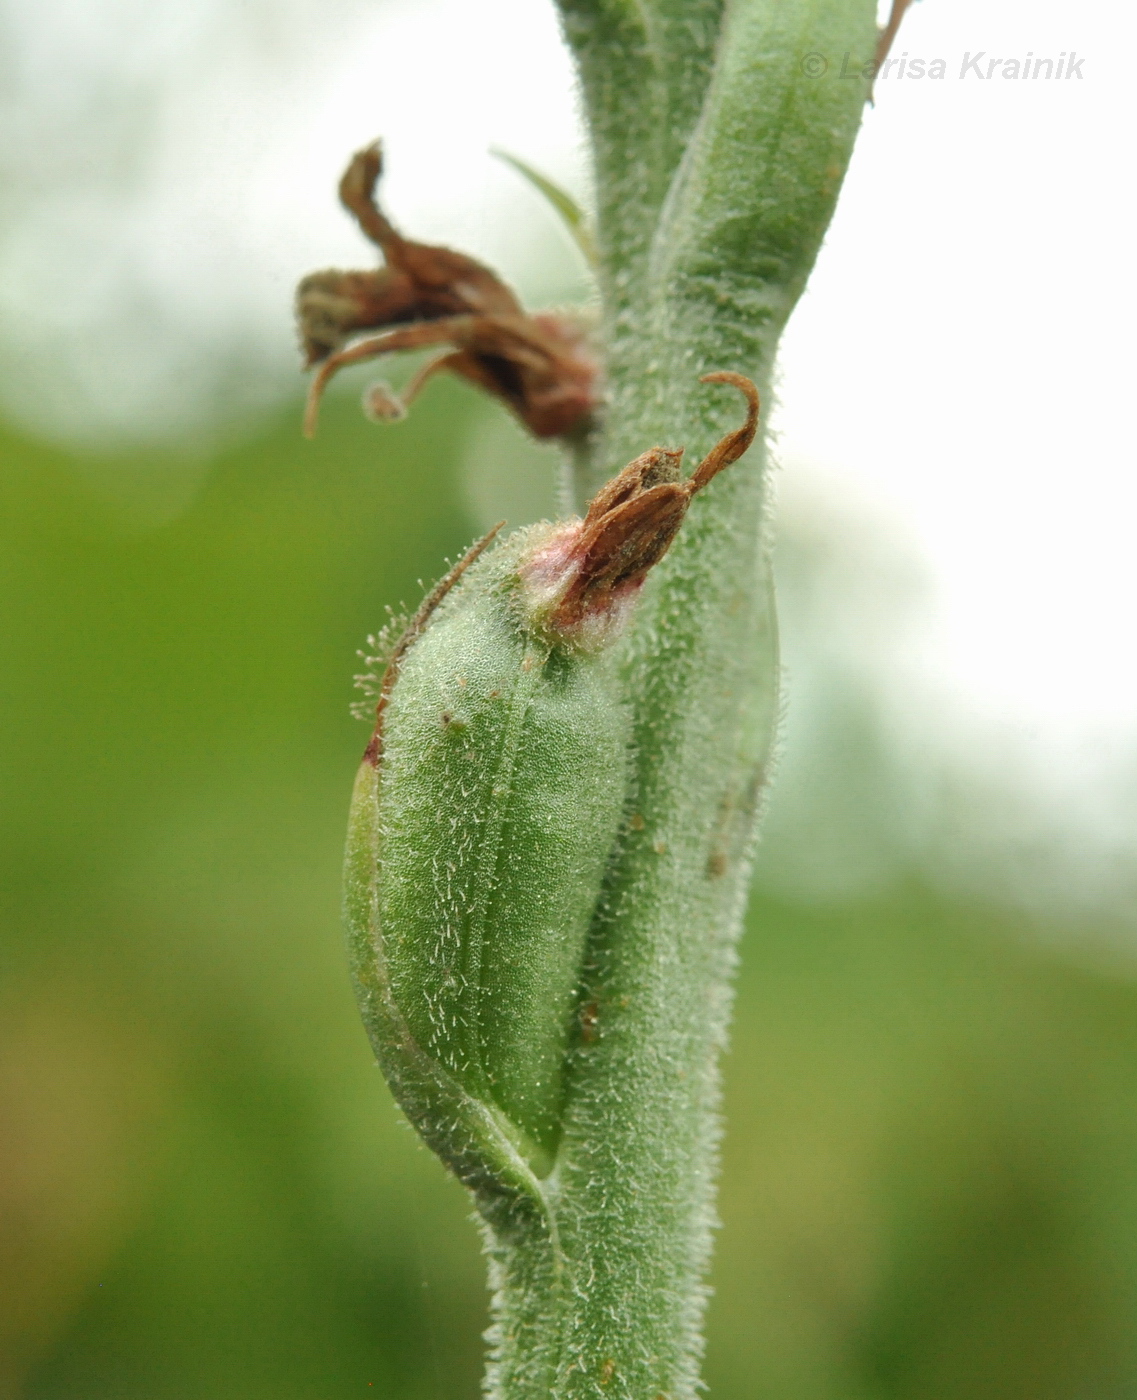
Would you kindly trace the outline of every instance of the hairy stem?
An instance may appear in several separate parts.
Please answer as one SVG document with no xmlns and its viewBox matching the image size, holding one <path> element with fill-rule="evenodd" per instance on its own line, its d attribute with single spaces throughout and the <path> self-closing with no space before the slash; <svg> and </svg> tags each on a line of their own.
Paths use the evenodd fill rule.
<svg viewBox="0 0 1137 1400">
<path fill-rule="evenodd" d="M 735 944 L 745 898 L 755 815 L 771 744 L 777 689 L 776 630 L 765 540 L 765 453 L 758 442 L 746 459 L 702 492 L 670 554 L 649 580 L 625 649 L 625 676 L 635 715 L 634 776 L 623 828 L 590 937 L 579 1035 L 568 1066 L 566 1112 L 556 1165 L 541 1185 L 546 1211 L 489 1236 L 496 1316 L 489 1391 L 496 1400 L 693 1399 L 697 1390 L 718 1136 L 718 1059 L 726 1035 Z M 777 340 L 813 264 L 847 166 L 869 83 L 835 76 L 844 52 L 867 63 L 875 49 L 875 7 L 867 0 L 736 0 L 725 5 L 678 0 L 562 0 L 566 34 L 578 58 L 595 152 L 611 402 L 588 488 L 651 444 L 684 445 L 695 460 L 738 414 L 730 392 L 699 385 L 700 374 L 721 368 L 747 373 L 768 393 Z M 838 60 L 821 80 L 806 75 L 802 60 L 811 53 Z"/>
</svg>

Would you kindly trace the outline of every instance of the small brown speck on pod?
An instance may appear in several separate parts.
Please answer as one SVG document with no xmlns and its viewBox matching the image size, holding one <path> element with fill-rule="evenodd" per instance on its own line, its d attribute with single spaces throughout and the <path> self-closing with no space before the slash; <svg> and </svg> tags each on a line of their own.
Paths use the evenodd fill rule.
<svg viewBox="0 0 1137 1400">
<path fill-rule="evenodd" d="M 653 843 L 653 851 L 658 855 L 662 855 L 667 851 L 667 846 L 665 842 L 660 840 Z"/>
<path fill-rule="evenodd" d="M 611 1381 L 615 1372 L 616 1366 L 614 1359 L 609 1358 L 603 1363 L 600 1373 L 600 1382 L 601 1386 L 607 1386 Z"/>
<path fill-rule="evenodd" d="M 722 876 L 726 873 L 728 866 L 727 857 L 721 852 L 713 852 L 709 857 L 707 863 L 707 873 L 710 878 L 717 878 Z"/>
<path fill-rule="evenodd" d="M 384 715 L 392 689 L 399 675 L 402 661 L 412 645 L 421 635 L 436 609 L 469 567 L 488 547 L 496 537 L 505 522 L 496 525 L 471 547 L 459 562 L 450 569 L 423 600 L 399 638 L 384 671 L 375 712 L 375 729 L 362 759 L 371 766 L 378 768 L 383 754 Z"/>
<path fill-rule="evenodd" d="M 599 1005 L 596 1000 L 592 1000 L 583 1006 L 580 1013 L 581 1037 L 584 1044 L 592 1044 L 598 1039 L 599 1033 L 598 1027 Z"/>
<path fill-rule="evenodd" d="M 638 813 L 634 813 L 629 821 L 629 828 L 634 831 L 642 831 L 646 825 L 644 817 Z"/>
</svg>

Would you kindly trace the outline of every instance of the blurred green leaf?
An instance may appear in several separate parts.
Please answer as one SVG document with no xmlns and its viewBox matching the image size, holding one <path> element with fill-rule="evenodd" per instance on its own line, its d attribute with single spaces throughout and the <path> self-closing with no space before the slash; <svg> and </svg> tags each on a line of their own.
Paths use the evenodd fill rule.
<svg viewBox="0 0 1137 1400">
<path fill-rule="evenodd" d="M 586 214 L 567 191 L 520 158 L 501 149 L 493 148 L 490 153 L 512 167 L 540 192 L 559 215 L 584 258 L 590 270 L 595 272 L 598 266 L 598 258 L 594 235 Z"/>
</svg>

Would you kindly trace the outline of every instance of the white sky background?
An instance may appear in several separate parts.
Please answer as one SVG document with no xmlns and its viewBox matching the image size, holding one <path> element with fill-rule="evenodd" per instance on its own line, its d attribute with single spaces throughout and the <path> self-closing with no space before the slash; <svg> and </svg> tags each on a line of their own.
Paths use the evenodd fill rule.
<svg viewBox="0 0 1137 1400">
<path fill-rule="evenodd" d="M 1129 6 L 1079 7 L 1042 0 L 924 0 L 909 12 L 894 53 L 947 60 L 947 80 L 880 82 L 816 276 L 785 337 L 777 418 L 787 509 L 816 498 L 893 536 L 920 561 L 929 583 L 919 624 L 868 648 L 897 743 L 928 770 L 931 749 L 981 780 L 1034 794 L 1029 809 L 1076 853 L 1085 879 L 1115 881 L 1137 854 L 1137 552 L 1132 543 L 1137 506 L 1133 434 L 1133 97 L 1137 23 Z M 55 436 L 142 437 L 202 431 L 222 392 L 240 408 L 297 391 L 290 294 L 299 275 L 321 265 L 367 265 L 371 255 L 333 200 L 334 185 L 348 152 L 381 133 L 390 157 L 384 204 L 414 237 L 449 242 L 492 261 L 534 302 L 579 291 L 582 279 L 571 248 L 535 195 L 486 154 L 492 144 L 517 152 L 587 197 L 587 176 L 568 62 L 548 0 L 0 0 L 0 174 L 10 195 L 0 216 L 0 328 L 7 413 Z M 1053 57 L 1070 48 L 1085 58 L 1082 80 L 1007 82 L 957 78 L 964 51 Z M 848 624 L 851 653 L 870 643 L 862 621 Z"/>
</svg>

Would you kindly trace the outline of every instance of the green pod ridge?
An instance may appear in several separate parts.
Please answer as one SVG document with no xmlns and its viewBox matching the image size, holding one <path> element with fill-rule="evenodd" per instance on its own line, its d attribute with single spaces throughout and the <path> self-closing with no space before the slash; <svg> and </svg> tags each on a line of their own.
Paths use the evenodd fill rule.
<svg viewBox="0 0 1137 1400">
<path fill-rule="evenodd" d="M 588 652 L 538 636 L 527 623 L 519 583 L 519 564 L 548 533 L 548 526 L 518 532 L 468 568 L 405 652 L 383 709 L 380 753 L 370 749 L 357 779 L 347 846 L 346 914 L 355 980 L 376 1055 L 403 1107 L 430 1144 L 480 1196 L 509 1187 L 527 1190 L 552 1167 L 559 1135 L 564 1068 L 588 933 L 625 802 L 631 722 L 610 648 Z"/>
</svg>

